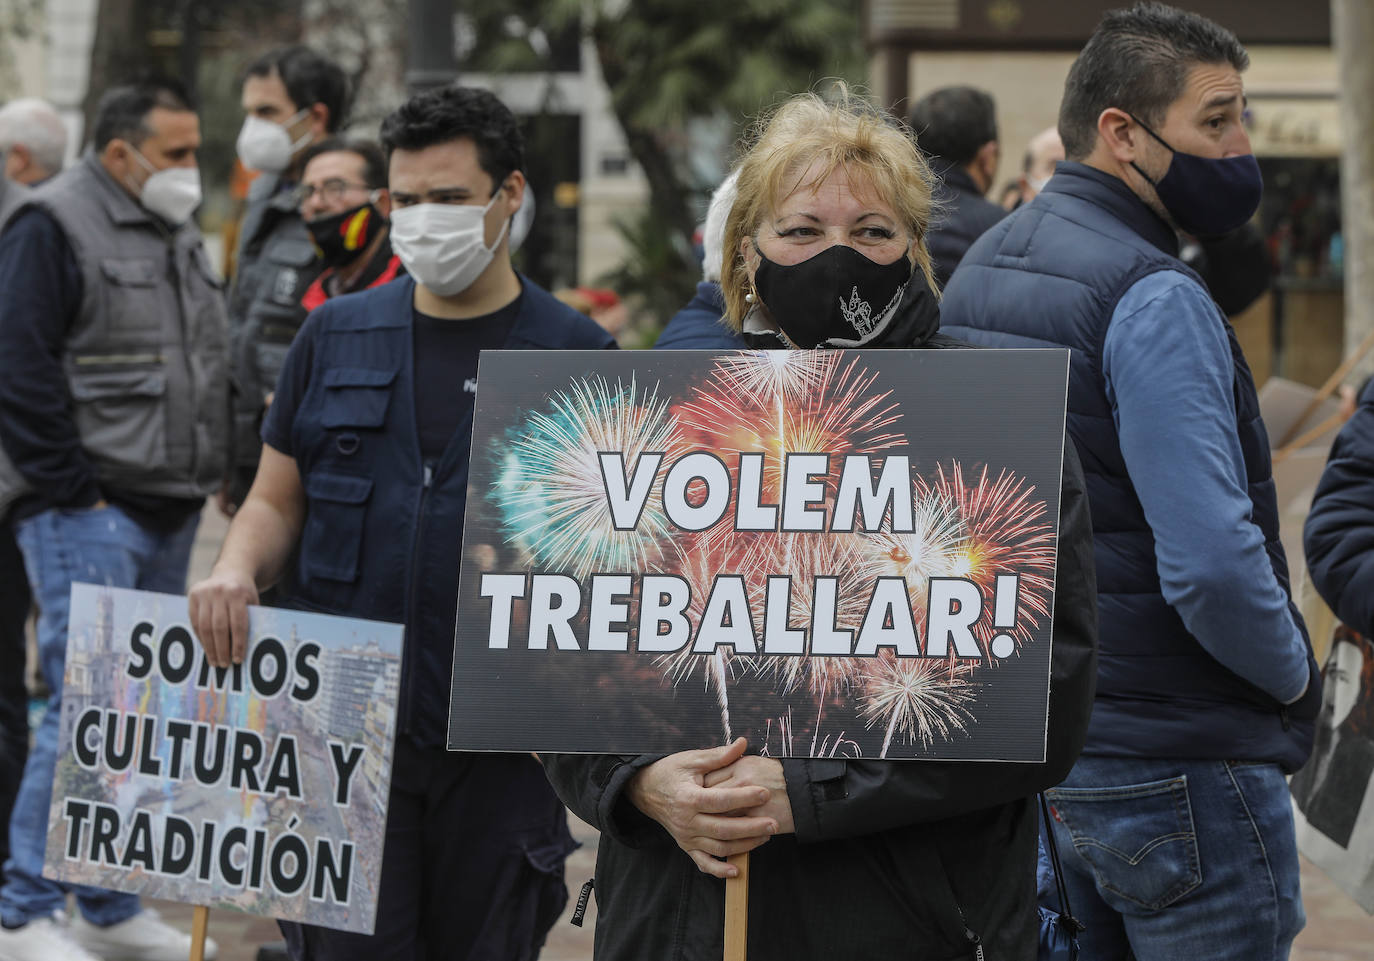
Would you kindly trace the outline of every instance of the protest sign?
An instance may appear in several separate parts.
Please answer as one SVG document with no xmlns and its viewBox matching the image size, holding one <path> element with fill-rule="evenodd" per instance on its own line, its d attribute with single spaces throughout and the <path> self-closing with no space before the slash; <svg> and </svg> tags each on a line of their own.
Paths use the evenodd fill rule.
<svg viewBox="0 0 1374 961">
<path fill-rule="evenodd" d="M 1302 853 L 1322 869 L 1368 913 L 1374 914 L 1374 642 L 1344 625 L 1336 625 L 1323 672 L 1323 706 L 1317 720 L 1313 750 L 1306 764 L 1291 779 L 1298 846 Z"/>
<path fill-rule="evenodd" d="M 212 668 L 190 630 L 186 598 L 74 583 L 56 766 L 44 874 L 58 880 L 367 933 L 373 932 L 389 788 L 402 636 L 402 626 L 270 608 L 249 608 L 250 636 L 244 664 L 228 669 Z"/>
<path fill-rule="evenodd" d="M 636 352 L 482 353 L 458 608 L 449 745 L 451 749 L 613 753 L 674 752 L 746 735 L 755 749 L 776 756 L 1044 760 L 1068 351 L 910 351 Z"/>
</svg>

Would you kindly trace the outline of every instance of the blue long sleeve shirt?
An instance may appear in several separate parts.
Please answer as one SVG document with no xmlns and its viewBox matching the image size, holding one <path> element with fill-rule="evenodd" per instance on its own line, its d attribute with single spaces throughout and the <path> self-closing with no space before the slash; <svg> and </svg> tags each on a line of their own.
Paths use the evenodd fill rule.
<svg viewBox="0 0 1374 961">
<path fill-rule="evenodd" d="M 1154 537 L 1162 593 L 1200 644 L 1221 664 L 1283 703 L 1293 703 L 1305 692 L 1308 678 L 1307 649 L 1267 555 L 1262 531 L 1253 521 L 1233 390 L 1233 361 L 1223 319 L 1205 291 L 1183 273 L 1162 270 L 1137 281 L 1118 302 L 1105 338 L 1103 354 L 1107 391 L 1128 472 Z"/>
</svg>

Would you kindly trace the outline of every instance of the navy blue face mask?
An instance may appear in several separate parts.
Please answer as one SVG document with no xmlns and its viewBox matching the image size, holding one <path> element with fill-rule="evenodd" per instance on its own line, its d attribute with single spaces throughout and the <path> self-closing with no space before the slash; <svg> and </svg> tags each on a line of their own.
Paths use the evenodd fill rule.
<svg viewBox="0 0 1374 961">
<path fill-rule="evenodd" d="M 1258 162 L 1253 154 L 1224 158 L 1207 158 L 1177 150 L 1137 118 L 1133 117 L 1140 126 L 1173 154 L 1171 164 L 1163 177 L 1155 181 L 1132 161 L 1132 166 L 1154 186 L 1161 202 L 1179 228 L 1193 235 L 1205 238 L 1225 234 L 1245 224 L 1258 208 L 1262 193 L 1262 179 Z"/>
</svg>

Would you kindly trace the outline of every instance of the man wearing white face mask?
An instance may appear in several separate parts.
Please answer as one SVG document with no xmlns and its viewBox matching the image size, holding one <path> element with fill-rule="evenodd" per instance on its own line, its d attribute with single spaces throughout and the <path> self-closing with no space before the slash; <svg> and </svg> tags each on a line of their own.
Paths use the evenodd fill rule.
<svg viewBox="0 0 1374 961">
<path fill-rule="evenodd" d="M 222 476 L 227 413 L 227 334 L 221 287 L 190 216 L 200 201 L 198 120 L 183 89 L 171 82 L 145 82 L 108 91 L 101 100 L 94 123 L 93 148 L 80 163 L 29 194 L 0 237 L 0 289 L 7 294 L 0 329 L 0 511 L 11 511 L 37 605 L 40 663 L 52 694 L 29 755 L 9 825 L 11 853 L 0 898 L 0 957 L 12 961 L 90 961 L 95 956 L 173 961 L 188 956 L 189 939 L 161 922 L 132 895 L 59 884 L 42 876 L 62 695 L 69 592 L 74 579 L 180 594 L 201 507 Z M 67 893 L 75 893 L 80 916 L 68 923 L 65 915 Z"/>
<path fill-rule="evenodd" d="M 250 189 L 247 209 L 241 223 L 229 312 L 233 340 L 234 426 L 231 449 L 232 462 L 222 505 L 230 509 L 242 501 L 251 483 L 261 447 L 257 437 L 266 398 L 273 390 L 282 361 L 307 312 L 300 301 L 324 268 L 298 209 L 296 190 L 307 150 L 340 128 L 347 112 L 348 82 L 342 68 L 305 46 L 293 46 L 269 52 L 247 67 L 240 96 L 245 119 L 237 140 L 237 152 L 242 166 L 259 174 Z"/>
<path fill-rule="evenodd" d="M 566 901 L 562 863 L 572 846 L 562 806 L 530 755 L 449 753 L 445 750 L 459 559 L 479 353 L 483 349 L 613 349 L 609 334 L 512 270 L 509 225 L 526 198 L 523 139 L 512 112 L 488 91 L 449 86 L 417 95 L 384 121 L 380 135 L 390 163 L 391 243 L 409 275 L 366 291 L 330 298 L 311 313 L 288 355 L 263 427 L 263 451 L 254 486 L 233 521 L 214 572 L 190 591 L 191 623 L 214 664 L 242 661 L 247 640 L 238 629 L 260 591 L 280 581 L 287 602 L 326 612 L 404 622 L 406 639 L 376 933 L 372 937 L 284 923 L 293 958 L 336 961 L 379 957 L 452 961 L 533 958 Z"/>
</svg>

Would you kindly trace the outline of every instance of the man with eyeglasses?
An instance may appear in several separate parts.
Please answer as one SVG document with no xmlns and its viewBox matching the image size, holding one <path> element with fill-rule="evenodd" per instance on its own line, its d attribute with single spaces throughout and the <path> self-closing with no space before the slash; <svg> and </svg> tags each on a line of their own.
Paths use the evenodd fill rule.
<svg viewBox="0 0 1374 961">
<path fill-rule="evenodd" d="M 339 130 L 346 115 L 349 83 L 341 67 L 305 46 L 293 46 L 266 53 L 247 68 L 240 98 L 246 116 L 237 141 L 238 158 L 244 167 L 259 174 L 250 189 L 247 208 L 240 229 L 234 276 L 229 302 L 233 361 L 234 409 L 230 467 L 219 505 L 229 513 L 242 501 L 252 481 L 261 447 L 257 437 L 267 395 L 272 392 L 286 352 L 306 315 L 301 299 L 324 268 L 298 209 L 297 187 L 304 167 L 305 153 L 315 144 Z"/>
<path fill-rule="evenodd" d="M 309 231 L 324 270 L 307 289 L 300 302 L 305 311 L 313 310 L 331 297 L 388 283 L 404 272 L 399 257 L 394 254 L 389 240 L 390 197 L 386 185 L 386 161 L 379 147 L 368 141 L 331 137 L 310 148 L 304 158 L 302 180 L 296 192 L 300 213 Z"/>
</svg>

